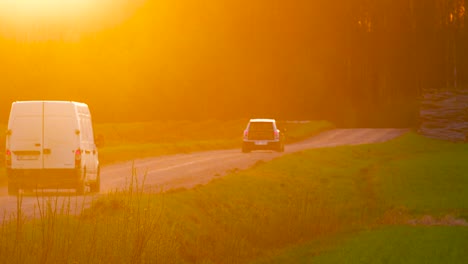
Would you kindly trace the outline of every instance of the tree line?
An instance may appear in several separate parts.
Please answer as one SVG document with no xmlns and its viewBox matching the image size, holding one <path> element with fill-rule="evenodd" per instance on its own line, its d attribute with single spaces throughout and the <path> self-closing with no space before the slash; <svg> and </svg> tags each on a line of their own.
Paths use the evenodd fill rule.
<svg viewBox="0 0 468 264">
<path fill-rule="evenodd" d="M 468 81 L 468 37 L 466 23 L 465 0 L 350 0 L 324 1 L 293 0 L 223 1 L 207 0 L 163 1 L 149 0 L 142 7 L 122 22 L 97 30 L 88 29 L 77 33 L 71 25 L 35 24 L 26 29 L 17 30 L 0 18 L 0 120 L 7 121 L 10 102 L 17 100 L 43 99 L 84 101 L 89 104 L 97 122 L 136 121 L 171 119 L 222 119 L 260 117 L 274 117 L 280 119 L 328 119 L 342 126 L 412 126 L 417 122 L 418 98 L 424 88 L 465 88 Z"/>
</svg>

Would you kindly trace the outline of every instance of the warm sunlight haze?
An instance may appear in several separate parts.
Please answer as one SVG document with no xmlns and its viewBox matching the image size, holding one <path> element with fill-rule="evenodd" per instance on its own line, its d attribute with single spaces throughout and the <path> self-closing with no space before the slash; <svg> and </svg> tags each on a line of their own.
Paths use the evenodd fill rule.
<svg viewBox="0 0 468 264">
<path fill-rule="evenodd" d="M 134 11 L 136 7 L 142 4 L 144 0 L 129 1 L 121 0 L 19 0 L 0 0 L 0 33 L 10 36 L 14 35 L 17 39 L 21 32 L 40 31 L 52 31 L 58 28 L 71 28 L 75 31 L 95 31 L 120 22 L 127 17 Z M 44 40 L 44 34 L 40 37 Z"/>
<path fill-rule="evenodd" d="M 59 0 L 0 0 L 0 264 L 19 263 L 204 263 L 275 264 L 279 263 L 418 264 L 468 263 L 468 0 Z"/>
<path fill-rule="evenodd" d="M 94 6 L 92 5 L 98 1 L 90 0 L 4 0 L 2 3 L 2 10 L 4 10 L 11 14 L 26 16 L 30 17 L 47 16 L 57 16 L 55 15 L 67 16 L 82 13 L 84 10 Z"/>
</svg>

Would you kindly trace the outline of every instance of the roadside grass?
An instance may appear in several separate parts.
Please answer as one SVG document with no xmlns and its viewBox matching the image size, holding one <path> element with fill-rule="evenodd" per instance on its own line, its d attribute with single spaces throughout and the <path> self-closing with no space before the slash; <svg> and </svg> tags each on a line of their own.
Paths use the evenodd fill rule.
<svg viewBox="0 0 468 264">
<path fill-rule="evenodd" d="M 395 254 L 395 261 L 415 251 L 414 262 L 425 262 L 424 250 L 433 251 L 434 259 L 445 254 L 452 254 L 447 260 L 466 260 L 466 227 L 435 227 L 409 226 L 409 220 L 428 214 L 439 216 L 450 214 L 460 218 L 467 214 L 468 193 L 460 191 L 460 186 L 468 186 L 468 177 L 459 176 L 467 171 L 468 162 L 452 163 L 450 157 L 466 157 L 465 145 L 432 140 L 412 134 L 381 144 L 318 149 L 310 150 L 284 156 L 267 163 L 260 162 L 251 169 L 231 174 L 190 190 L 174 190 L 158 194 L 144 194 L 138 184 L 131 185 L 127 190 L 104 195 L 77 216 L 65 211 L 65 217 L 50 210 L 37 219 L 5 222 L 0 228 L 0 255 L 13 262 L 52 262 L 67 259 L 72 263 L 98 263 L 108 259 L 115 263 L 159 262 L 164 263 L 281 263 L 283 259 L 291 263 L 308 263 L 320 257 L 319 261 L 345 260 L 348 254 L 352 263 L 375 259 L 382 262 L 388 255 Z M 434 178 L 445 177 L 445 186 L 431 186 L 431 182 L 441 184 Z M 420 159 L 428 162 L 425 166 L 433 174 L 419 168 Z M 444 195 L 445 202 L 430 206 L 440 195 Z M 371 243 L 373 247 L 369 252 L 360 250 Z M 394 193 L 402 192 L 402 197 L 395 199 Z M 420 248 L 417 244 L 420 240 L 426 242 Z M 401 180 L 396 176 L 401 174 L 407 177 Z M 411 244 L 415 249 L 403 247 Z M 58 243 L 47 241 L 63 241 Z M 388 249 L 382 250 L 388 244 Z"/>
<path fill-rule="evenodd" d="M 195 152 L 198 151 L 203 151 L 219 149 L 227 149 L 237 145 L 238 143 L 236 138 L 232 140 L 208 140 L 190 141 L 188 140 L 179 142 L 163 143 L 152 143 L 150 142 L 141 144 L 139 143 L 129 143 L 104 147 L 99 150 L 99 159 L 102 164 L 117 163 L 115 162 L 133 160 L 148 157 Z"/>
<path fill-rule="evenodd" d="M 336 252 L 332 251 L 324 254 L 313 260 L 317 263 L 429 263 L 468 263 L 468 254 L 466 250 L 468 238 L 468 228 L 464 227 L 445 226 L 425 227 L 396 226 L 376 230 L 363 232 L 346 242 Z"/>
<path fill-rule="evenodd" d="M 285 126 L 286 130 L 286 138 L 288 143 L 295 142 L 305 139 L 311 136 L 328 129 L 334 128 L 334 125 L 327 121 L 321 120 L 309 122 L 292 122 L 280 123 L 280 129 Z"/>
<path fill-rule="evenodd" d="M 420 214 L 430 214 L 439 216 L 445 214 L 459 214 L 468 219 L 468 202 L 466 188 L 468 185 L 468 168 L 467 164 L 468 158 L 468 145 L 450 146 L 449 150 L 441 148 L 433 152 L 421 153 L 400 159 L 391 160 L 379 169 L 378 184 L 383 199 L 395 206 L 404 205 L 410 212 Z"/>
<path fill-rule="evenodd" d="M 372 230 L 368 230 L 355 234 L 340 237 L 341 242 L 333 241 L 338 245 L 329 249 L 331 241 L 316 241 L 287 250 L 280 255 L 268 261 L 258 261 L 257 264 L 264 263 L 325 263 L 370 263 L 390 263 L 432 263 L 436 264 L 441 263 L 451 263 L 455 264 L 468 263 L 468 254 L 466 251 L 466 246 L 468 239 L 468 228 L 457 226 L 433 226 L 429 227 L 425 226 L 391 226 Z"/>
<path fill-rule="evenodd" d="M 95 135 L 104 135 L 105 141 L 105 145 L 135 144 L 139 143 L 144 144 L 149 142 L 158 143 L 170 143 L 184 141 L 213 140 L 239 139 L 242 135 L 242 131 L 247 124 L 247 120 L 240 119 L 236 120 L 221 121 L 217 120 L 193 121 L 160 121 L 146 122 L 124 123 L 101 123 L 95 124 Z"/>
<path fill-rule="evenodd" d="M 2 123 L 0 123 L 0 149 L 2 150 L 2 154 L 0 156 L 0 186 L 4 186 L 6 183 L 7 182 L 5 168 L 5 159 L 4 155 L 5 147 L 5 138 L 7 127 L 7 125 Z"/>
<path fill-rule="evenodd" d="M 144 194 L 133 186 L 124 192 L 111 193 L 94 202 L 91 208 L 85 210 L 77 217 L 65 207 L 58 206 L 53 198 L 41 198 L 46 209 L 37 219 L 6 222 L 0 229 L 1 245 L 0 254 L 11 262 L 46 262 L 95 263 L 106 261 L 117 263 L 161 262 L 166 263 L 233 263 L 246 262 L 273 248 L 278 249 L 295 242 L 337 232 L 343 225 L 338 212 L 347 212 L 349 208 L 345 205 L 333 203 L 326 194 L 322 197 L 315 195 L 318 185 L 311 177 L 304 177 L 302 173 L 290 175 L 288 169 L 297 168 L 297 162 L 305 161 L 306 156 L 299 155 L 299 161 L 292 157 L 275 165 L 260 164 L 251 170 L 231 175 L 191 190 L 176 190 L 161 194 Z M 59 213 L 65 208 L 65 217 Z M 273 173 L 282 167 L 281 173 Z"/>
<path fill-rule="evenodd" d="M 162 213 L 163 206 L 152 199 L 150 206 L 148 195 L 144 195 L 137 186 L 129 186 L 127 190 L 107 194 L 106 198 L 95 201 L 92 208 L 101 214 L 90 213 L 81 206 L 85 201 L 77 197 L 70 197 L 60 202 L 57 197 L 50 196 L 37 198 L 37 206 L 35 210 L 35 217 L 28 219 L 21 215 L 21 211 L 17 210 L 19 217 L 10 218 L 10 221 L 3 221 L 0 228 L 0 263 L 153 263 L 155 259 L 163 263 L 180 263 L 176 253 L 177 249 L 175 242 L 174 232 L 177 222 L 167 222 Z M 151 248 L 151 255 L 147 256 L 143 250 Z M 159 227 L 165 227 L 164 232 L 160 232 Z M 78 210 L 73 209 L 76 204 Z"/>
<path fill-rule="evenodd" d="M 424 215 L 443 216 L 449 214 L 468 219 L 468 193 L 464 187 L 468 185 L 468 144 L 449 142 L 426 138 L 413 134 L 409 134 L 404 137 L 388 143 L 373 146 L 374 154 L 381 157 L 366 172 L 368 177 L 375 187 L 375 191 L 381 205 L 386 210 L 399 208 L 413 215 Z"/>
<path fill-rule="evenodd" d="M 466 225 L 468 218 L 468 194 L 465 187 L 468 186 L 468 144 L 439 141 L 412 134 L 408 134 L 401 138 L 386 143 L 357 147 L 350 153 L 351 159 L 372 161 L 367 165 L 360 168 L 360 173 L 355 182 L 360 194 L 367 198 L 363 208 L 365 214 L 375 218 L 353 232 L 329 238 L 323 241 L 314 240 L 285 249 L 257 261 L 254 263 L 431 263 L 468 263 L 468 253 L 465 248 L 468 241 L 468 229 Z"/>
</svg>

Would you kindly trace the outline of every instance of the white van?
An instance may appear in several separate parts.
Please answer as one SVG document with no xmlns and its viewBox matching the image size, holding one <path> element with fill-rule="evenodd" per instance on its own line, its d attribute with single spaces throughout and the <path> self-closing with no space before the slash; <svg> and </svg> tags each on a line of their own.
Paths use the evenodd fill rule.
<svg viewBox="0 0 468 264">
<path fill-rule="evenodd" d="M 40 188 L 55 189 L 69 188 L 76 189 L 78 194 L 84 193 L 86 185 L 90 187 L 91 192 L 100 192 L 100 173 L 97 147 L 94 140 L 91 116 L 88 106 L 82 103 L 63 101 L 21 101 L 12 103 L 6 138 L 6 164 L 8 180 L 8 191 L 10 195 L 16 195 L 20 189 L 28 190 Z"/>
</svg>

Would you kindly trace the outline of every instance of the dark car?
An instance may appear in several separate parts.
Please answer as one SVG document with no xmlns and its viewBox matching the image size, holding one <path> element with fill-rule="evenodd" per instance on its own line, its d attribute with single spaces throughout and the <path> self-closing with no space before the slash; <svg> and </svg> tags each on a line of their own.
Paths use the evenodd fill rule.
<svg viewBox="0 0 468 264">
<path fill-rule="evenodd" d="M 284 145 L 285 137 L 283 132 L 278 129 L 275 119 L 251 119 L 248 124 L 244 132 L 243 139 L 242 152 L 246 153 L 255 150 L 272 150 L 280 152 L 284 152 Z"/>
</svg>

